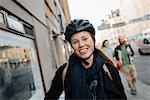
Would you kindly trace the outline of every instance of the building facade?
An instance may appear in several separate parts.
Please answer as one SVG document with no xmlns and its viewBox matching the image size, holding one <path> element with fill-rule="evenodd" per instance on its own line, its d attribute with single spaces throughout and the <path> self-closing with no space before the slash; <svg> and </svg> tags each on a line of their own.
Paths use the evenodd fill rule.
<svg viewBox="0 0 150 100">
<path fill-rule="evenodd" d="M 45 93 L 49 90 L 52 79 L 57 68 L 65 62 L 66 62 L 70 53 L 70 47 L 66 41 L 63 34 L 65 30 L 66 25 L 70 22 L 70 16 L 68 7 L 67 0 L 0 0 L 0 98 L 3 100 L 7 99 L 16 100 L 16 99 L 23 100 L 41 100 L 45 97 Z"/>
<path fill-rule="evenodd" d="M 124 30 L 125 24 L 127 24 L 123 21 L 125 20 L 122 20 L 122 16 L 120 14 L 120 10 L 118 9 L 114 10 L 111 10 L 111 13 L 106 16 L 105 19 L 102 20 L 102 24 L 99 26 L 98 27 L 98 31 L 99 29 L 102 38 L 101 41 L 97 44 L 100 46 L 101 46 L 103 41 L 105 40 L 109 40 L 110 44 L 113 48 L 117 45 L 118 45 L 118 39 L 117 39 L 119 35 L 125 35 Z"/>
<path fill-rule="evenodd" d="M 120 7 L 118 9 L 110 11 L 112 12 L 102 20 L 105 20 L 98 28 L 100 34 L 102 34 L 102 38 L 99 44 L 101 44 L 104 39 L 108 39 L 111 43 L 111 45 L 115 45 L 115 47 L 118 43 L 118 41 L 117 39 L 119 35 L 125 35 L 128 39 L 130 41 L 137 42 L 135 41 L 142 37 L 142 33 L 143 35 L 144 31 L 146 31 L 150 29 L 150 0 L 120 0 Z M 107 23 L 107 24 L 105 23 L 106 21 Z"/>
<path fill-rule="evenodd" d="M 127 35 L 129 40 L 138 40 L 138 38 L 140 38 L 143 32 L 144 31 L 150 28 L 150 5 L 149 7 L 150 3 L 150 0 L 120 0 L 120 9 L 122 17 L 122 19 L 126 21 L 125 32 Z"/>
</svg>

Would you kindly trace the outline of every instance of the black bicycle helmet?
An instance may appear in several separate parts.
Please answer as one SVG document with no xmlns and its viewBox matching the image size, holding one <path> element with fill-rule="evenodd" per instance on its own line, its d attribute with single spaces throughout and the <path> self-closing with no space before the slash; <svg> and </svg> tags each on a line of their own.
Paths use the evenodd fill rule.
<svg viewBox="0 0 150 100">
<path fill-rule="evenodd" d="M 66 30 L 64 34 L 65 35 L 65 39 L 69 42 L 70 42 L 71 36 L 75 33 L 83 31 L 87 31 L 90 32 L 94 37 L 95 35 L 95 30 L 93 26 L 88 20 L 80 19 L 76 19 L 72 21 L 71 22 L 69 25 L 68 23 L 68 27 L 67 25 Z"/>
</svg>

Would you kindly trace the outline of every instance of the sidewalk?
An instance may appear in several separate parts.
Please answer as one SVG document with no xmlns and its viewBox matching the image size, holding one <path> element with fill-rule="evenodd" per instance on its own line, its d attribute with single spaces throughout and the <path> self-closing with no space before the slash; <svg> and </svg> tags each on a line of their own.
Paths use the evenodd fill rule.
<svg viewBox="0 0 150 100">
<path fill-rule="evenodd" d="M 137 88 L 137 95 L 131 95 L 130 90 L 124 76 L 122 72 L 119 72 L 120 74 L 121 79 L 126 93 L 128 100 L 150 100 L 150 86 L 143 83 L 139 80 L 138 79 L 136 84 Z"/>
</svg>

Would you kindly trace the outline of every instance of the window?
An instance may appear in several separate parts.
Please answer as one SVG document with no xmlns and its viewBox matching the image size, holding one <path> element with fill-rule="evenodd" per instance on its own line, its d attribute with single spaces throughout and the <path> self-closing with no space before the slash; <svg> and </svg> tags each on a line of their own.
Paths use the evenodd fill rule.
<svg viewBox="0 0 150 100">
<path fill-rule="evenodd" d="M 21 21 L 18 19 L 12 16 L 7 15 L 9 16 L 7 16 L 8 27 L 12 29 L 20 32 L 25 34 L 33 36 L 33 27 L 32 27 L 28 24 L 25 22 Z"/>
<path fill-rule="evenodd" d="M 28 26 L 24 24 L 25 35 L 26 34 L 34 36 L 33 35 L 33 31 L 32 27 Z"/>
<path fill-rule="evenodd" d="M 0 8 L 0 24 L 5 24 L 5 27 L 10 29 L 14 31 L 12 32 L 18 32 L 20 34 L 21 32 L 23 36 L 25 34 L 33 36 L 33 27 L 29 24 L 20 18 L 16 16 L 12 13 L 8 11 L 3 8 L 2 11 Z M 7 22 L 7 26 L 6 24 Z M 4 20 L 5 19 L 7 20 Z"/>
<path fill-rule="evenodd" d="M 8 27 L 15 30 L 20 32 L 25 33 L 23 25 L 21 22 L 12 16 L 7 15 L 9 16 L 7 16 Z"/>
<path fill-rule="evenodd" d="M 0 23 L 3 24 L 4 24 L 4 17 L 3 13 L 0 12 Z"/>
<path fill-rule="evenodd" d="M 35 48 L 34 41 L 31 39 L 26 38 L 18 35 L 12 34 L 8 32 L 1 30 L 0 31 L 0 99 L 3 100 L 35 100 L 35 98 L 44 98 L 44 91 L 41 77 Z"/>
<path fill-rule="evenodd" d="M 31 67 L 32 59 L 32 55 L 28 55 L 31 54 L 31 48 L 27 48 L 17 47 L 8 45 L 4 45 L 0 47 L 1 48 L 0 53 L 4 53 L 5 55 L 0 58 L 0 79 L 1 81 L 0 86 L 2 90 L 2 92 L 0 94 L 5 92 L 5 95 L 0 95 L 0 98 L 8 99 L 9 100 L 8 98 L 15 99 L 16 97 L 21 100 L 22 99 L 27 99 L 31 97 L 33 92 L 36 90 L 34 81 L 33 76 L 32 68 Z M 25 95 L 25 97 L 22 97 L 22 95 Z M 22 51 L 25 50 L 26 50 L 26 52 Z M 25 56 L 27 55 L 28 57 Z"/>
<path fill-rule="evenodd" d="M 60 26 L 61 30 L 61 33 L 64 33 L 63 22 L 62 24 L 62 19 L 61 15 L 58 15 L 59 19 Z"/>
<path fill-rule="evenodd" d="M 54 1 L 54 5 L 57 6 L 56 1 Z"/>
</svg>

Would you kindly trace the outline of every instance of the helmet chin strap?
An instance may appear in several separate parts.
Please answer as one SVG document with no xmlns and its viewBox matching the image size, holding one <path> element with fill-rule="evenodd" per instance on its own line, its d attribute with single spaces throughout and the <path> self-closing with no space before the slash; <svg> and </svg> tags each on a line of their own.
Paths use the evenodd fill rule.
<svg viewBox="0 0 150 100">
<path fill-rule="evenodd" d="M 85 65 L 89 65 L 89 62 L 85 61 L 88 59 L 93 55 L 94 51 L 90 54 L 90 56 L 84 59 L 82 59 L 82 60 Z"/>
</svg>

